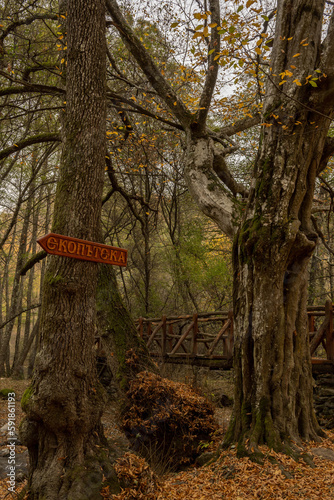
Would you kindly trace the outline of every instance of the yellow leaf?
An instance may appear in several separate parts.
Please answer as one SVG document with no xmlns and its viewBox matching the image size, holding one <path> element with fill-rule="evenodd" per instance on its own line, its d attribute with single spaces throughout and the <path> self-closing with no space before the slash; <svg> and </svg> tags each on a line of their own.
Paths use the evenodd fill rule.
<svg viewBox="0 0 334 500">
<path fill-rule="evenodd" d="M 281 85 L 285 83 L 287 81 L 285 80 L 282 81 L 278 84 Z"/>
<path fill-rule="evenodd" d="M 259 55 L 261 55 L 261 50 L 258 46 L 255 50 L 255 52 Z"/>
<path fill-rule="evenodd" d="M 293 57 L 297 57 L 301 54 L 299 53 L 295 53 L 297 54 L 293 55 Z"/>
<path fill-rule="evenodd" d="M 296 78 L 293 82 L 294 84 L 295 82 L 297 86 L 302 86 L 301 82 L 297 79 Z"/>
</svg>

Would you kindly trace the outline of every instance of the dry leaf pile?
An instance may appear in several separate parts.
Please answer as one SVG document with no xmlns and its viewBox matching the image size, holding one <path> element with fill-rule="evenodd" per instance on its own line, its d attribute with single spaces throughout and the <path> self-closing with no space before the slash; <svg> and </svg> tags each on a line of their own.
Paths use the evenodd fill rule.
<svg viewBox="0 0 334 500">
<path fill-rule="evenodd" d="M 212 440 L 215 432 L 219 429 L 214 417 L 214 407 L 209 401 L 192 390 L 188 385 L 170 380 L 148 372 L 140 372 L 131 382 L 127 396 L 128 406 L 125 411 L 122 427 L 135 450 L 144 455 L 152 465 L 156 465 L 159 461 L 161 466 L 167 469 L 170 464 L 176 469 L 181 465 L 192 462 L 202 451 L 202 447 Z"/>
</svg>

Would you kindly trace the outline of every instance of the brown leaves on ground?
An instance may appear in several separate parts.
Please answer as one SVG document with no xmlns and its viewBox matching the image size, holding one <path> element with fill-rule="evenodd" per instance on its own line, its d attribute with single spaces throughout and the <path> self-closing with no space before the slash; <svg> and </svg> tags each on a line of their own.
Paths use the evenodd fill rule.
<svg viewBox="0 0 334 500">
<path fill-rule="evenodd" d="M 266 455 L 274 458 L 278 462 L 274 464 L 267 458 L 262 465 L 253 462 L 248 458 L 237 459 L 235 451 L 229 450 L 222 453 L 217 461 L 209 466 L 198 468 L 192 468 L 184 472 L 168 475 L 159 482 L 155 476 L 149 474 L 142 460 L 130 454 L 126 460 L 120 463 L 120 468 L 117 468 L 117 473 L 132 479 L 132 483 L 118 495 L 110 496 L 105 495 L 105 499 L 120 500 L 223 500 L 334 500 L 334 462 L 314 456 L 315 469 L 301 461 L 297 462 L 286 455 L 273 452 L 266 447 L 261 447 L 261 451 Z M 328 432 L 328 437 L 320 446 L 334 450 L 334 433 Z M 145 480 L 144 485 L 140 486 L 138 480 L 143 472 L 145 471 Z M 304 447 L 309 451 L 320 443 L 310 443 Z M 283 473 L 282 469 L 291 475 L 292 479 L 287 479 Z"/>
<path fill-rule="evenodd" d="M 104 498 L 113 498 L 113 500 L 128 500 L 132 499 L 139 500 L 155 500 L 160 489 L 160 482 L 155 474 L 154 474 L 145 460 L 132 453 L 126 453 L 122 458 L 118 459 L 115 468 L 119 480 L 122 487 L 124 487 L 122 493 L 110 497 L 108 494 L 108 486 L 102 492 Z"/>
</svg>

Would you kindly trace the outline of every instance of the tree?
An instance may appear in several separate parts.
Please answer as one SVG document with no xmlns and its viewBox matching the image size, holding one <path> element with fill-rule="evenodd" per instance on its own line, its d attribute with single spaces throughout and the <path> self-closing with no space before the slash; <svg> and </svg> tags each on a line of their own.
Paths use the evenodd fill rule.
<svg viewBox="0 0 334 500">
<path fill-rule="evenodd" d="M 103 400 L 96 373 L 93 347 L 94 343 L 96 319 L 96 291 L 98 268 L 97 264 L 56 257 L 50 259 L 44 280 L 38 354 L 32 383 L 22 399 L 22 406 L 27 415 L 21 427 L 22 438 L 28 447 L 30 459 L 29 486 L 29 499 L 86 499 L 99 498 L 103 474 L 110 476 L 112 469 L 108 465 L 101 419 Z M 84 240 L 98 241 L 101 236 L 100 222 L 105 156 L 106 99 L 105 92 L 105 3 L 101 0 L 91 3 L 81 0 L 69 0 L 67 4 L 67 41 L 66 110 L 63 121 L 63 153 L 60 168 L 60 179 L 57 189 L 52 230 L 61 234 L 74 236 Z"/>
<path fill-rule="evenodd" d="M 120 35 L 150 83 L 184 131 L 187 138 L 187 164 L 184 174 L 190 191 L 203 212 L 214 220 L 224 233 L 234 238 L 234 269 L 235 363 L 236 385 L 234 414 L 226 440 L 227 444 L 237 440 L 240 455 L 256 447 L 263 441 L 276 449 L 281 449 L 285 440 L 299 443 L 301 439 L 316 439 L 322 434 L 313 412 L 311 363 L 306 332 L 307 268 L 318 237 L 310 219 L 316 178 L 334 150 L 327 138 L 334 106 L 333 58 L 334 30 L 334 15 L 332 6 L 327 24 L 324 20 L 325 0 L 280 0 L 269 16 L 264 16 L 266 25 L 276 16 L 274 36 L 266 46 L 261 35 L 255 48 L 256 76 L 259 83 L 262 112 L 214 132 L 208 126 L 207 120 L 218 73 L 220 50 L 221 24 L 219 0 L 212 0 L 208 11 L 195 14 L 196 19 L 204 20 L 194 34 L 207 42 L 207 69 L 198 107 L 195 111 L 188 108 L 151 58 L 124 18 L 115 0 L 106 0 L 107 8 Z M 224 159 L 231 149 L 224 140 L 256 123 L 261 123 L 261 135 L 249 190 L 235 180 Z M 271 52 L 270 60 L 263 55 L 261 44 Z M 251 8 L 255 1 L 247 1 L 246 6 Z M 266 80 L 266 92 L 261 91 Z M 321 42 L 322 31 L 327 33 Z"/>
</svg>

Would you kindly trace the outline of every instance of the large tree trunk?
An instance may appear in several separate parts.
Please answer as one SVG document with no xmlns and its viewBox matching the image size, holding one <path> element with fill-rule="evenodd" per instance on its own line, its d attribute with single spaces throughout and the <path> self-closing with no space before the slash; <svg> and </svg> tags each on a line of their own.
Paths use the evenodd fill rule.
<svg viewBox="0 0 334 500">
<path fill-rule="evenodd" d="M 114 475 L 109 463 L 101 421 L 103 402 L 103 391 L 97 379 L 93 346 L 96 326 L 96 291 L 98 264 L 56 256 L 51 256 L 44 280 L 40 326 L 39 347 L 32 384 L 22 399 L 22 406 L 27 416 L 21 428 L 22 439 L 28 447 L 30 459 L 29 484 L 29 499 L 66 500 L 91 500 L 101 497 L 99 493 L 104 475 Z M 66 111 L 63 128 L 64 140 L 60 177 L 56 194 L 53 228 L 54 232 L 96 242 L 99 238 L 105 150 L 106 99 L 105 92 L 105 1 L 68 0 L 67 5 L 67 48 Z"/>
<path fill-rule="evenodd" d="M 261 144 L 255 166 L 256 183 L 252 189 L 241 227 L 234 242 L 235 375 L 236 379 L 234 416 L 225 442 L 239 441 L 239 454 L 246 453 L 245 442 L 250 450 L 263 442 L 276 449 L 282 449 L 282 442 L 299 442 L 303 439 L 316 439 L 322 434 L 313 410 L 312 378 L 307 327 L 307 272 L 309 260 L 315 247 L 317 236 L 311 227 L 311 210 L 316 176 L 330 121 L 324 114 L 310 111 L 309 107 L 304 105 L 308 89 L 292 84 L 288 91 L 295 98 L 282 100 L 278 84 L 274 78 L 267 91 L 264 113 L 268 126 L 263 127 Z M 306 28 L 311 37 L 310 43 L 315 44 L 314 50 L 309 50 L 301 63 L 305 74 L 312 74 L 318 62 L 322 13 L 322 2 L 310 9 L 302 2 L 287 2 L 278 12 L 277 27 L 273 58 L 275 62 L 273 73 L 279 75 L 284 67 L 288 68 L 298 48 Z"/>
</svg>

